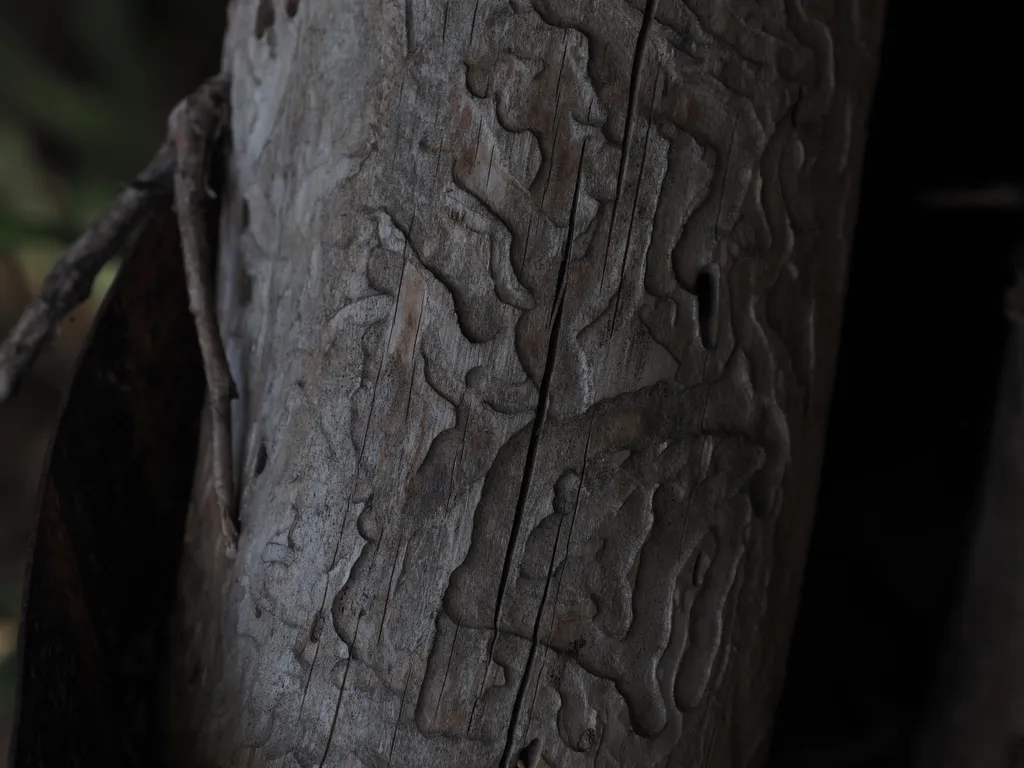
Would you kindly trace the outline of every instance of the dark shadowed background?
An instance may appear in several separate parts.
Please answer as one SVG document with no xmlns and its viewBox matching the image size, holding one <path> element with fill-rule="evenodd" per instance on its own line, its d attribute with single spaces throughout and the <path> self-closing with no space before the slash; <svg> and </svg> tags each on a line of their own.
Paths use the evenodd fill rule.
<svg viewBox="0 0 1024 768">
<path fill-rule="evenodd" d="M 67 243 L 106 206 L 121 185 L 134 177 L 161 141 L 167 114 L 175 102 L 218 68 L 226 2 L 222 0 L 0 0 L 0 335 L 6 333 Z M 60 402 L 93 315 L 117 268 L 112 266 L 100 275 L 91 300 L 72 316 L 15 399 L 0 406 L 0 766 L 6 759 L 13 695 L 16 622 L 39 475 Z"/>
<path fill-rule="evenodd" d="M 1007 256 L 1021 236 L 1021 212 L 927 210 L 916 199 L 934 187 L 1024 183 L 1017 100 L 1009 86 L 1017 73 L 1015 31 L 1000 0 L 976 0 L 952 15 L 923 0 L 892 0 L 869 146 L 818 516 L 772 758 L 773 767 L 907 766 L 914 733 L 923 713 L 963 563 L 1006 330 L 1001 311 L 1002 292 L 1011 279 Z M 0 0 L 0 333 L 6 332 L 63 247 L 145 163 L 163 136 L 165 116 L 173 104 L 218 67 L 225 0 Z M 73 316 L 16 398 L 0 408 L 0 761 L 4 755 L 11 708 L 16 617 L 38 478 L 60 400 L 100 296 L 115 272 L 103 272 L 91 301 Z"/>
<path fill-rule="evenodd" d="M 1015 84 L 1020 77 L 1019 37 L 1001 0 L 977 0 L 953 10 L 921 0 L 890 0 L 880 73 L 871 122 L 821 489 L 799 616 L 773 746 L 772 768 L 893 768 L 910 765 L 912 744 L 929 698 L 943 693 L 932 689 L 936 667 L 944 650 L 949 614 L 963 571 L 1008 326 L 1003 314 L 1003 292 L 1011 283 L 1010 257 L 1015 244 L 1024 242 L 1024 210 L 928 208 L 918 198 L 926 190 L 1010 183 L 1024 188 L 1024 165 Z"/>
</svg>

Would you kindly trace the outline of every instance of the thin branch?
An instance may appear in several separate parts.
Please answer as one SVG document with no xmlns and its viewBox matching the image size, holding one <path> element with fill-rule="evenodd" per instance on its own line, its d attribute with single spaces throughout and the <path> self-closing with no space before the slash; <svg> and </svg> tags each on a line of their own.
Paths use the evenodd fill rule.
<svg viewBox="0 0 1024 768">
<path fill-rule="evenodd" d="M 89 296 L 96 275 L 172 186 L 179 228 L 190 311 L 194 318 L 205 372 L 212 419 L 212 475 L 226 552 L 233 556 L 239 532 L 234 521 L 234 496 L 231 449 L 230 402 L 236 396 L 216 318 L 212 262 L 203 206 L 207 195 L 207 169 L 213 148 L 227 121 L 230 80 L 224 73 L 210 79 L 175 107 L 168 119 L 168 138 L 141 175 L 116 198 L 105 216 L 82 235 L 62 257 L 45 280 L 40 297 L 30 304 L 7 339 L 0 346 L 0 403 L 9 398 L 65 316 Z"/>
<path fill-rule="evenodd" d="M 207 381 L 207 394 L 212 416 L 212 477 L 226 549 L 229 555 L 234 554 L 238 531 L 233 518 L 234 500 L 230 415 L 230 402 L 237 394 L 230 373 L 216 317 L 212 263 L 202 204 L 208 194 L 206 185 L 208 162 L 213 145 L 224 124 L 227 109 L 228 81 L 225 75 L 212 79 L 176 107 L 169 118 L 169 131 L 177 150 L 177 162 L 174 177 L 175 204 L 182 241 L 182 249 L 190 309 L 194 318 Z"/>
<path fill-rule="evenodd" d="M 95 277 L 103 266 L 114 257 L 125 241 L 162 197 L 168 193 L 175 162 L 175 147 L 167 140 L 140 175 L 118 195 L 104 216 L 77 239 L 55 265 L 44 281 L 40 296 L 29 304 L 13 329 L 0 346 L 0 404 L 12 396 L 21 380 L 69 312 L 89 297 Z"/>
</svg>

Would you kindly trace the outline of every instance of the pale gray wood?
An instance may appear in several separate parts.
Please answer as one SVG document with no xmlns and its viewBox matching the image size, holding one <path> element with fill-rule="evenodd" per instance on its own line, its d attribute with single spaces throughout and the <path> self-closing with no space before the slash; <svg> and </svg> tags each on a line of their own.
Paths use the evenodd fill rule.
<svg viewBox="0 0 1024 768">
<path fill-rule="evenodd" d="M 224 57 L 234 76 L 230 187 L 226 194 L 219 282 L 223 331 L 242 398 L 235 412 L 242 534 L 236 562 L 218 561 L 208 476 L 200 474 L 181 593 L 172 730 L 186 765 L 394 766 L 734 766 L 763 759 L 781 681 L 816 492 L 864 137 L 883 15 L 883 3 L 726 0 L 473 1 L 235 0 Z"/>
</svg>

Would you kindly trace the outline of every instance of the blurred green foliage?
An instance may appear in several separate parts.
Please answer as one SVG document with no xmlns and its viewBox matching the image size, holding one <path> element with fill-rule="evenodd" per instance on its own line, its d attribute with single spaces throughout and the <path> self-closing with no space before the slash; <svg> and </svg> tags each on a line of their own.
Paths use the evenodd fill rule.
<svg viewBox="0 0 1024 768">
<path fill-rule="evenodd" d="M 30 291 L 36 293 L 49 269 L 72 240 L 104 210 L 121 186 L 132 179 L 153 154 L 164 135 L 166 117 L 173 105 L 204 79 L 219 70 L 221 45 L 227 0 L 0 0 L 0 258 L 15 261 Z M 0 630 L 11 627 L 20 605 L 20 586 L 1 574 L 20 573 L 19 563 L 0 562 Z M 59 352 L 72 361 L 94 311 L 117 271 L 113 264 L 99 276 L 82 322 Z M 9 649 L 0 648 L 0 742 L 13 701 L 14 662 Z M 0 539 L 22 528 L 31 513 L 28 505 L 6 498 L 0 482 Z M 15 434 L 14 421 L 24 430 L 26 419 L 0 419 L 0 444 L 25 445 L 34 435 Z M 33 488 L 42 467 L 6 467 L 8 477 L 28 473 Z M 34 429 L 50 430 L 59 401 L 52 397 L 49 419 L 37 418 Z M 21 307 L 0 307 L 0 317 L 18 313 Z M 3 461 L 21 460 L 9 451 Z M 7 748 L 0 743 L 0 766 Z M 61 389 L 68 381 L 50 382 Z"/>
<path fill-rule="evenodd" d="M 17 257 L 34 287 L 72 237 L 103 210 L 121 185 L 132 179 L 153 153 L 164 133 L 166 115 L 175 102 L 219 68 L 219 51 L 225 16 L 225 0 L 0 0 L 0 250 Z"/>
</svg>

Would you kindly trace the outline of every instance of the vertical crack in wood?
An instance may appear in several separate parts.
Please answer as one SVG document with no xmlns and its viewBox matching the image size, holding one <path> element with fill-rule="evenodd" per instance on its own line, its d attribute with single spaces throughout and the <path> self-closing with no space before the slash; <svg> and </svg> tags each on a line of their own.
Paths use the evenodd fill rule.
<svg viewBox="0 0 1024 768">
<path fill-rule="evenodd" d="M 437 717 L 444 694 L 448 679 L 450 675 L 452 661 L 458 641 L 458 635 L 462 625 L 455 623 L 455 630 L 444 673 L 437 698 L 436 697 L 432 721 L 436 723 Z"/>
<path fill-rule="evenodd" d="M 479 9 L 479 0 L 475 1 L 473 14 L 471 24 L 468 44 L 471 48 L 475 32 L 478 11 Z"/>
<path fill-rule="evenodd" d="M 349 650 L 349 657 L 345 662 L 345 667 L 339 687 L 339 691 L 335 706 L 334 714 L 324 749 L 323 754 L 319 763 L 319 768 L 324 768 L 329 754 L 331 745 L 337 724 L 348 675 L 352 662 L 355 657 L 354 652 L 356 637 L 357 639 L 360 624 L 362 617 L 362 613 L 357 617 L 356 626 L 353 635 L 353 643 Z"/>
<path fill-rule="evenodd" d="M 802 415 L 779 395 L 805 385 L 816 403 L 825 398 L 825 364 L 807 370 L 807 344 L 831 348 L 835 317 L 794 303 L 798 287 L 821 306 L 835 302 L 867 85 L 846 75 L 862 61 L 849 34 L 838 47 L 839 85 L 853 118 L 782 124 L 801 83 L 811 84 L 815 57 L 833 55 L 827 42 L 803 45 L 785 8 L 737 0 L 744 12 L 721 14 L 707 1 L 679 14 L 656 1 L 588 8 L 575 3 L 399 2 L 382 15 L 347 4 L 308 4 L 294 26 L 275 27 L 291 55 L 251 59 L 254 2 L 227 46 L 239 85 L 238 125 L 252 127 L 232 159 L 254 207 L 243 244 L 255 287 L 237 342 L 252 347 L 253 404 L 267 422 L 250 439 L 247 472 L 266 463 L 245 507 L 260 531 L 248 541 L 243 585 L 214 595 L 201 563 L 182 591 L 198 624 L 218 627 L 225 644 L 189 639 L 207 677 L 184 692 L 196 751 L 215 765 L 246 748 L 254 758 L 328 764 L 515 765 L 542 746 L 541 765 L 725 763 L 758 750 L 764 726 L 756 716 L 725 726 L 740 701 L 761 705 L 775 695 L 797 545 L 809 512 L 807 495 L 791 494 L 783 516 L 774 514 L 781 483 L 811 481 L 817 414 Z M 845 128 L 855 144 L 846 179 L 835 171 Z M 705 561 L 696 580 L 673 576 L 698 548 Z M 318 603 L 334 628 L 312 643 Z M 762 605 L 779 619 L 765 626 L 748 606 Z M 776 286 L 771 278 L 788 259 L 796 270 Z M 293 98 L 295 84 L 309 80 L 311 100 Z M 309 319 L 330 315 L 326 332 Z M 261 440 L 277 459 L 260 459 Z"/>
<path fill-rule="evenodd" d="M 553 111 L 555 118 L 552 133 L 552 153 L 560 125 L 561 112 L 559 106 L 561 99 L 561 87 L 568 47 L 568 40 L 564 43 L 555 90 L 555 107 Z M 551 154 L 547 154 L 541 162 L 547 162 L 547 173 L 545 181 L 544 192 L 541 199 L 541 211 L 546 208 L 547 194 L 551 187 L 551 180 L 554 168 L 554 164 Z M 524 272 L 528 259 L 528 240 L 524 247 Z M 528 229 L 528 238 L 532 223 L 532 213 L 531 215 L 531 225 Z"/>
<path fill-rule="evenodd" d="M 414 44 L 413 17 L 413 0 L 405 0 L 405 21 L 406 43 L 406 51 L 407 55 L 411 55 L 413 50 Z"/>
<path fill-rule="evenodd" d="M 496 604 L 491 654 L 498 634 L 502 608 L 508 587 L 513 557 L 520 534 L 542 429 L 545 421 L 550 394 L 550 387 L 557 359 L 557 349 L 564 308 L 568 268 L 575 233 L 584 158 L 587 144 L 584 139 L 580 153 L 564 251 L 556 284 L 555 299 L 557 307 L 551 327 L 545 367 L 538 398 L 538 404 L 527 452 L 509 543 L 506 551 Z M 535 621 L 526 665 L 518 685 L 506 737 L 505 747 L 500 765 L 507 768 L 511 762 L 518 722 L 539 642 L 541 620 L 550 585 L 552 573 L 549 567 Z"/>
<path fill-rule="evenodd" d="M 409 244 L 409 233 L 402 232 L 405 237 L 403 252 L 402 272 L 387 341 L 382 352 L 376 376 L 368 415 L 359 452 L 355 464 L 355 476 L 357 477 L 362 463 L 366 445 L 369 439 L 370 427 L 373 421 L 380 382 L 401 304 L 401 292 L 407 263 L 407 251 Z M 309 687 L 319 655 L 320 647 L 319 643 L 314 650 L 314 656 L 307 675 L 299 706 L 299 720 L 303 715 Z M 337 566 L 341 548 L 340 536 L 334 547 L 331 563 L 331 572 Z M 320 609 L 321 613 L 325 612 L 330 588 L 330 582 L 325 583 Z M 347 502 L 340 530 L 344 530 L 351 510 L 352 500 L 350 496 Z M 351 656 L 354 652 L 356 639 L 362 614 L 358 617 L 349 652 Z M 331 731 L 333 735 L 333 724 Z"/>
<path fill-rule="evenodd" d="M 632 239 L 637 207 L 639 199 L 640 185 L 644 168 L 645 168 L 650 140 L 650 132 L 653 126 L 654 112 L 654 106 L 658 91 L 658 85 L 661 73 L 660 69 L 652 93 L 649 114 L 649 118 L 634 196 L 620 270 L 619 281 L 616 291 L 616 297 L 609 332 L 613 333 L 616 325 L 625 277 L 629 248 Z"/>
<path fill-rule="evenodd" d="M 392 764 L 397 736 L 398 730 L 401 723 L 410 681 L 412 672 L 412 665 L 410 664 L 407 669 L 406 678 L 399 705 L 391 740 L 386 768 L 390 768 Z"/>
<path fill-rule="evenodd" d="M 580 477 L 573 504 L 573 510 L 565 543 L 566 558 L 568 558 L 569 548 L 575 528 L 581 494 L 587 479 L 587 469 L 590 453 L 594 422 L 592 417 L 588 426 L 587 436 L 581 466 Z M 558 583 L 555 590 L 554 605 L 548 627 L 548 636 L 552 633 L 560 599 L 564 573 L 564 569 L 559 575 Z M 539 693 L 541 680 L 539 675 L 533 699 L 528 720 L 532 720 L 537 697 Z M 545 592 L 542 598 L 541 609 L 538 614 L 538 618 L 542 615 L 546 597 L 546 584 Z M 557 553 L 557 549 L 552 552 L 552 570 L 554 566 L 554 558 Z M 561 531 L 561 523 L 559 529 L 559 536 Z M 551 571 L 549 569 L 549 579 Z"/>
<path fill-rule="evenodd" d="M 644 54 L 656 13 L 658 0 L 647 0 L 643 19 L 638 37 L 632 64 L 629 95 L 622 147 L 617 175 L 616 186 L 602 271 L 601 288 L 604 284 L 604 280 L 619 203 L 627 166 L 628 154 L 632 138 L 635 108 L 639 97 L 639 84 Z"/>
</svg>

